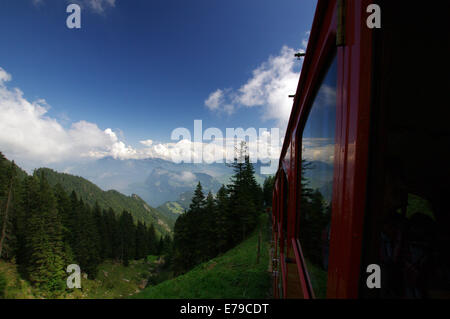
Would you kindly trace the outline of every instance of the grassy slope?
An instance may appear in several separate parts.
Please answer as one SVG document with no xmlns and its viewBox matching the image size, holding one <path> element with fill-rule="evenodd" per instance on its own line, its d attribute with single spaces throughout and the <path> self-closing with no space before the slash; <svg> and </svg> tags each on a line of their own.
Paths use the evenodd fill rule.
<svg viewBox="0 0 450 319">
<path fill-rule="evenodd" d="M 21 277 L 17 270 L 17 265 L 0 260 L 0 273 L 3 274 L 6 280 L 5 299 L 33 299 L 50 298 L 81 299 L 112 299 L 128 297 L 138 292 L 144 288 L 147 280 L 155 270 L 157 266 L 155 256 L 154 260 L 144 261 L 145 260 L 132 261 L 128 267 L 124 267 L 122 264 L 110 261 L 106 261 L 100 265 L 98 274 L 95 280 L 82 278 L 81 283 L 82 289 L 78 289 L 68 290 L 57 296 L 47 296 L 42 294 L 40 290 L 32 285 Z"/>
<path fill-rule="evenodd" d="M 174 224 L 176 220 L 180 215 L 184 213 L 185 209 L 178 202 L 174 201 L 170 202 L 167 202 L 157 208 L 158 210 L 159 211 L 171 220 L 173 224 Z"/>
<path fill-rule="evenodd" d="M 65 298 L 87 299 L 110 299 L 125 298 L 138 292 L 145 287 L 146 281 L 153 269 L 153 266 L 143 260 L 132 261 L 128 267 L 126 267 L 119 263 L 108 261 L 100 265 L 98 274 L 95 280 L 89 280 L 81 279 L 82 290 L 75 289 L 72 293 L 67 295 Z"/>
<path fill-rule="evenodd" d="M 120 213 L 124 210 L 129 211 L 135 219 L 145 222 L 149 225 L 153 223 L 158 234 L 165 234 L 170 232 L 172 222 L 157 210 L 149 205 L 137 195 L 127 196 L 113 190 L 108 191 L 104 191 L 94 184 L 81 177 L 63 173 L 59 173 L 53 170 L 46 168 L 42 168 L 36 171 L 38 175 L 42 170 L 51 185 L 61 184 L 68 193 L 75 191 L 77 195 L 82 197 L 84 201 L 93 206 L 97 200 L 101 208 L 109 209 L 109 207 L 113 208 L 116 213 Z"/>
<path fill-rule="evenodd" d="M 269 297 L 271 284 L 270 276 L 268 272 L 268 261 L 269 257 L 268 252 L 269 248 L 267 226 L 267 216 L 261 216 L 260 226 L 262 230 L 262 240 L 260 262 L 256 263 L 257 256 L 258 231 L 255 231 L 252 236 L 236 247 L 224 254 L 198 266 L 186 274 L 164 282 L 158 285 L 144 289 L 141 293 L 133 296 L 133 298 L 158 299 L 168 298 L 191 299 L 216 299 L 225 298 L 229 299 L 240 298 L 265 298 Z"/>
<path fill-rule="evenodd" d="M 3 275 L 6 281 L 6 285 L 4 299 L 27 299 L 36 298 L 37 291 L 25 280 L 21 278 L 17 270 L 17 265 L 0 260 L 0 274 L 4 274 Z"/>
</svg>

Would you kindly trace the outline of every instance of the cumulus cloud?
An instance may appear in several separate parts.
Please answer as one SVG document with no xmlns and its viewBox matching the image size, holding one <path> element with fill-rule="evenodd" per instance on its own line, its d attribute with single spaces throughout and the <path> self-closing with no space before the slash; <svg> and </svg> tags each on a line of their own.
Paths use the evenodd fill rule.
<svg viewBox="0 0 450 319">
<path fill-rule="evenodd" d="M 16 160 L 40 163 L 44 164 L 64 161 L 75 160 L 82 158 L 97 158 L 107 156 L 124 159 L 136 156 L 136 150 L 124 144 L 111 129 L 101 130 L 96 124 L 85 121 L 74 122 L 67 130 L 57 120 L 47 115 L 49 108 L 45 100 L 29 101 L 25 98 L 22 91 L 17 88 L 11 89 L 6 86 L 6 82 L 11 81 L 11 76 L 4 69 L 0 68 L 0 150 Z"/>
<path fill-rule="evenodd" d="M 135 159 L 158 158 L 179 163 L 183 161 L 189 163 L 221 163 L 225 161 L 232 161 L 236 155 L 236 150 L 242 140 L 247 141 L 249 154 L 252 161 L 259 160 L 267 164 L 271 161 L 276 164 L 281 150 L 283 137 L 279 130 L 253 129 L 230 129 L 225 132 L 212 128 L 205 130 L 201 139 L 193 141 L 188 129 L 181 129 L 180 134 L 172 134 L 172 142 L 161 143 L 148 139 L 140 140 L 141 148 L 135 148 L 125 143 L 119 131 L 115 132 L 111 128 L 101 129 L 97 124 L 86 121 L 81 121 L 64 126 L 56 119 L 49 116 L 48 112 L 50 107 L 45 100 L 28 101 L 20 89 L 7 87 L 7 83 L 13 77 L 0 67 L 0 149 L 8 158 L 13 159 L 27 169 L 54 163 L 69 163 L 84 160 L 93 160 L 109 156 L 118 159 Z M 330 160 L 332 155 L 326 144 L 319 145 L 311 143 L 312 158 Z M 172 177 L 186 183 L 192 179 L 192 175 L 185 173 Z"/>
<path fill-rule="evenodd" d="M 140 141 L 141 144 L 145 146 L 150 147 L 153 145 L 153 140 L 149 139 L 148 140 Z"/>
<path fill-rule="evenodd" d="M 12 77 L 11 76 L 11 75 L 7 73 L 4 69 L 0 67 L 0 85 L 3 85 L 3 83 L 10 81 Z"/>
<path fill-rule="evenodd" d="M 289 95 L 295 93 L 299 77 L 299 70 L 296 68 L 303 63 L 295 58 L 295 53 L 300 52 L 305 52 L 307 45 L 309 34 L 308 32 L 302 42 L 302 48 L 295 50 L 284 45 L 278 55 L 270 57 L 252 72 L 252 77 L 237 90 L 223 90 L 219 89 L 211 94 L 205 102 L 205 106 L 214 111 L 225 111 L 229 113 L 234 111 L 240 107 L 262 107 L 263 120 L 276 120 L 280 128 L 284 129 L 287 125 L 292 107 L 292 99 L 289 99 Z"/>
<path fill-rule="evenodd" d="M 50 107 L 45 100 L 29 101 L 20 89 L 7 87 L 7 83 L 13 77 L 0 67 L 0 150 L 9 158 L 15 160 L 28 169 L 54 163 L 66 163 L 103 158 L 108 156 L 118 159 L 135 159 L 158 158 L 175 162 L 204 163 L 224 162 L 226 160 L 232 160 L 235 156 L 235 148 L 240 140 L 248 138 L 250 155 L 252 159 L 258 159 L 277 158 L 281 147 L 281 140 L 278 134 L 262 130 L 258 132 L 250 130 L 233 130 L 230 137 L 217 129 L 207 130 L 203 133 L 203 138 L 199 141 L 192 141 L 189 131 L 182 129 L 182 135 L 174 134 L 173 141 L 168 143 L 157 143 L 150 139 L 140 141 L 141 147 L 135 148 L 125 143 L 118 133 L 109 128 L 103 129 L 99 128 L 97 124 L 86 121 L 81 121 L 69 124 L 68 128 L 64 126 L 55 118 L 50 117 L 48 113 Z M 193 177 L 186 173 L 176 177 L 181 181 L 187 181 Z"/>
</svg>

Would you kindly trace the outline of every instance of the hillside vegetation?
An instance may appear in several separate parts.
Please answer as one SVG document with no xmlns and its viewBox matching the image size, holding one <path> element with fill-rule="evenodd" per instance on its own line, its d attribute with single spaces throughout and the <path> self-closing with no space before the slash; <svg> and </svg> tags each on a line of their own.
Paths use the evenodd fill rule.
<svg viewBox="0 0 450 319">
<path fill-rule="evenodd" d="M 174 224 L 176 220 L 180 215 L 184 213 L 185 209 L 185 208 L 182 207 L 180 203 L 176 201 L 171 201 L 173 202 L 167 202 L 162 205 L 157 207 L 158 211 L 165 215 Z"/>
<path fill-rule="evenodd" d="M 157 235 L 166 234 L 171 232 L 172 221 L 157 210 L 149 205 L 137 195 L 127 196 L 114 190 L 104 191 L 94 184 L 81 177 L 57 172 L 47 168 L 40 168 L 34 173 L 40 176 L 42 172 L 51 186 L 55 186 L 56 184 L 60 184 L 66 192 L 70 193 L 74 191 L 82 198 L 84 202 L 93 207 L 97 201 L 102 210 L 112 208 L 116 213 L 120 213 L 125 210 L 129 211 L 136 221 L 144 222 L 148 225 L 153 224 L 155 228 Z"/>
<path fill-rule="evenodd" d="M 120 263 L 108 260 L 101 264 L 96 278 L 82 278 L 81 283 L 82 289 L 77 289 L 67 290 L 61 293 L 57 298 L 72 299 L 118 299 L 128 297 L 142 290 L 146 285 L 149 278 L 156 275 L 156 271 L 158 267 L 158 263 L 157 259 L 153 260 L 140 259 L 142 260 L 132 261 L 127 268 Z M 11 299 L 32 299 L 47 298 L 46 294 L 38 288 L 33 286 L 21 276 L 17 265 L 0 260 L 0 298 Z"/>
<path fill-rule="evenodd" d="M 68 186 L 72 182 L 77 188 L 92 196 L 91 190 L 97 191 L 96 186 L 88 183 L 85 180 L 43 169 L 35 171 L 34 175 L 22 177 L 20 168 L 8 160 L 0 152 L 0 259 L 6 262 L 5 269 L 0 269 L 0 299 L 10 287 L 18 291 L 17 296 L 23 295 L 50 298 L 66 297 L 66 266 L 73 264 L 78 265 L 84 277 L 96 279 L 99 274 L 100 265 L 109 260 L 126 267 L 150 255 L 170 255 L 172 248 L 172 238 L 168 235 L 158 237 L 153 223 L 146 224 L 134 217 L 126 206 L 121 212 L 115 212 L 110 206 L 102 209 L 98 204 L 98 199 L 93 198 L 95 204 L 91 207 L 88 200 L 84 200 L 73 190 L 69 193 L 63 188 L 63 182 Z M 147 210 L 151 210 L 143 201 L 139 202 L 139 198 L 133 198 Z M 47 176 L 51 179 L 54 186 L 49 183 Z M 119 194 L 119 199 L 126 197 Z M 35 292 L 29 290 L 30 285 Z"/>
<path fill-rule="evenodd" d="M 268 272 L 269 246 L 269 232 L 268 219 L 266 215 L 261 215 L 258 227 L 249 238 L 234 248 L 224 254 L 209 261 L 201 264 L 185 274 L 152 287 L 148 287 L 138 294 L 135 295 L 131 298 L 146 299 L 219 299 L 223 298 L 230 299 L 258 299 L 270 297 L 271 280 Z M 258 241 L 260 230 L 262 235 L 261 239 L 260 256 L 259 263 L 257 263 L 257 253 Z"/>
</svg>

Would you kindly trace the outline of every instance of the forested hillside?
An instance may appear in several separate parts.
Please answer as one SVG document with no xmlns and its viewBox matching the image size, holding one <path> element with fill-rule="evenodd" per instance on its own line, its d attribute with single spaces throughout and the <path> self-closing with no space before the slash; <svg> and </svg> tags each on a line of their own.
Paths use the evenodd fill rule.
<svg viewBox="0 0 450 319">
<path fill-rule="evenodd" d="M 153 224 L 158 235 L 163 235 L 171 232 L 171 220 L 149 205 L 137 195 L 127 196 L 120 193 L 114 190 L 106 191 L 101 190 L 98 186 L 81 177 L 57 172 L 47 168 L 41 168 L 35 171 L 35 175 L 39 176 L 43 173 L 50 185 L 54 186 L 60 184 L 67 193 L 75 191 L 80 198 L 86 203 L 92 206 L 96 203 L 103 209 L 107 209 L 112 208 L 117 214 L 125 210 L 129 211 L 136 221 L 144 222 L 148 225 Z"/>
<path fill-rule="evenodd" d="M 195 191 L 189 209 L 177 219 L 174 230 L 174 255 L 173 266 L 175 274 L 182 274 L 199 264 L 229 250 L 244 240 L 252 233 L 258 222 L 258 217 L 263 211 L 269 200 L 265 196 L 269 191 L 264 192 L 256 180 L 254 167 L 250 160 L 246 144 L 242 143 L 237 157 L 231 167 L 234 173 L 230 184 L 222 186 L 215 196 L 210 192 L 205 196 L 200 182 Z"/>
<path fill-rule="evenodd" d="M 169 235 L 158 236 L 156 229 L 157 224 L 163 217 L 159 216 L 147 223 L 142 216 L 143 211 L 136 209 L 143 207 L 149 214 L 152 210 L 137 196 L 128 197 L 116 192 L 105 192 L 82 178 L 60 173 L 47 169 L 36 170 L 32 176 L 25 175 L 14 163 L 9 161 L 0 154 L 0 256 L 3 261 L 3 268 L 14 274 L 15 267 L 18 274 L 8 279 L 9 283 L 16 278 L 23 278 L 27 284 L 19 287 L 31 287 L 39 292 L 38 296 L 46 298 L 74 296 L 73 292 L 65 286 L 67 264 L 78 264 L 82 272 L 95 281 L 97 276 L 108 285 L 112 284 L 106 276 L 99 273 L 99 269 L 119 264 L 127 268 L 129 264 L 145 266 L 150 255 L 158 259 L 158 271 L 144 281 L 153 286 L 165 280 L 185 274 L 200 264 L 224 254 L 249 238 L 261 221 L 260 217 L 266 207 L 271 205 L 273 179 L 268 177 L 263 187 L 256 181 L 254 167 L 249 158 L 247 148 L 243 142 L 238 156 L 230 166 L 234 173 L 229 184 L 223 185 L 215 195 L 210 192 L 204 195 L 201 183 L 198 183 L 189 206 L 176 220 L 169 220 L 168 224 L 175 223 L 173 237 Z M 230 287 L 242 277 L 225 266 L 220 271 L 227 272 L 225 286 Z M 256 254 L 262 259 L 256 262 L 258 275 L 264 277 L 263 265 L 267 263 L 267 251 Z M 266 284 L 253 286 L 252 296 L 265 296 Z M 88 296 L 83 292 L 80 297 L 112 295 L 91 291 Z M 128 285 L 126 295 L 136 285 L 136 280 L 134 285 Z M 236 261 L 246 257 L 238 252 Z M 134 277 L 138 278 L 146 273 L 137 274 L 133 271 Z M 0 272 L 0 293 L 3 280 Z M 172 208 L 179 212 L 181 205 Z M 243 245 L 245 251 L 251 248 L 247 245 Z M 122 295 L 120 289 L 113 294 Z M 113 276 L 122 277 L 118 272 Z M 248 265 L 254 267 L 252 260 Z"/>
<path fill-rule="evenodd" d="M 151 287 L 148 287 L 138 294 L 134 295 L 133 298 L 142 299 L 214 299 L 218 298 L 229 299 L 262 299 L 270 297 L 271 279 L 268 270 L 270 227 L 268 220 L 268 216 L 264 214 L 259 216 L 257 229 L 243 242 L 234 248 L 215 258 L 201 264 L 185 274 Z"/>
<path fill-rule="evenodd" d="M 183 207 L 181 205 L 178 201 L 174 201 L 170 202 L 167 202 L 162 205 L 157 207 L 158 211 L 166 216 L 171 222 L 170 226 L 174 226 L 176 220 L 180 215 L 184 213 L 186 209 Z"/>
<path fill-rule="evenodd" d="M 54 187 L 49 183 L 44 170 L 37 171 L 33 176 L 24 176 L 21 171 L 14 163 L 9 161 L 0 153 L 0 259 L 18 265 L 18 270 L 23 278 L 40 290 L 43 296 L 54 297 L 61 295 L 66 289 L 65 279 L 67 278 L 66 267 L 71 264 L 79 265 L 82 272 L 95 279 L 101 262 L 108 259 L 117 261 L 127 266 L 131 260 L 137 260 L 165 252 L 169 255 L 173 243 L 169 235 L 158 238 L 153 224 L 146 224 L 140 221 L 134 222 L 132 214 L 126 210 L 116 212 L 110 207 L 106 209 L 101 208 L 99 204 L 89 205 L 74 191 L 68 193 L 58 182 Z"/>
</svg>

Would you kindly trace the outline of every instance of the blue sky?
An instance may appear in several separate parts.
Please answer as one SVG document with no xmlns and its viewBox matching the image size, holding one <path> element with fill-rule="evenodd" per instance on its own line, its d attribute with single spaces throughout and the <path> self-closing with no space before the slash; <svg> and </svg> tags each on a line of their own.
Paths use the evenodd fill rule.
<svg viewBox="0 0 450 319">
<path fill-rule="evenodd" d="M 139 141 L 150 139 L 162 143 L 169 142 L 171 131 L 178 127 L 192 128 L 194 119 L 203 119 L 203 126 L 224 129 L 228 127 L 271 127 L 284 125 L 287 111 L 278 112 L 275 103 L 280 100 L 279 86 L 290 85 L 294 94 L 301 64 L 293 60 L 283 63 L 293 52 L 304 47 L 311 26 L 316 4 L 316 0 L 187 0 L 87 0 L 73 1 L 51 0 L 5 0 L 0 2 L 0 38 L 2 42 L 0 53 L 0 67 L 5 75 L 0 80 L 3 91 L 3 105 L 8 102 L 5 97 L 18 87 L 23 93 L 22 98 L 30 103 L 44 98 L 38 105 L 44 109 L 37 116 L 45 119 L 46 123 L 55 122 L 70 133 L 74 123 L 85 122 L 94 124 L 102 131 L 109 128 L 126 146 L 139 147 Z M 82 4 L 82 26 L 81 30 L 67 29 L 65 22 L 67 15 L 65 8 L 70 1 Z M 42 156 L 43 152 L 19 152 L 24 142 L 14 150 L 14 142 L 0 138 L 0 150 L 12 156 Z M 8 124 L 10 133 L 14 130 L 13 124 Z"/>
</svg>

